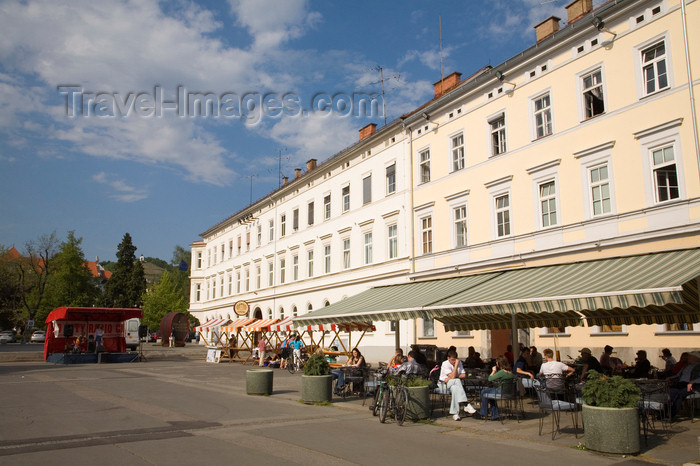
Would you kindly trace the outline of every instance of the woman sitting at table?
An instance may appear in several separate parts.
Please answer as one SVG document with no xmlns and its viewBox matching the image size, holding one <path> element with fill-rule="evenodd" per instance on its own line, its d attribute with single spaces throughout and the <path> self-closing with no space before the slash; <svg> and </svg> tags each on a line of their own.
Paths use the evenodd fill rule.
<svg viewBox="0 0 700 466">
<path fill-rule="evenodd" d="M 365 360 L 358 348 L 352 348 L 351 355 L 345 363 L 345 367 L 354 367 L 360 369 L 364 368 L 365 364 Z M 340 393 L 345 387 L 345 375 L 343 369 L 339 368 L 340 369 L 333 369 L 331 372 L 332 378 L 337 380 L 335 391 L 336 394 L 340 394 Z"/>
<path fill-rule="evenodd" d="M 495 398 L 493 398 L 493 395 L 502 395 L 500 388 L 494 387 L 483 389 L 481 395 L 481 405 L 480 410 L 473 415 L 474 418 L 479 419 L 486 418 L 488 414 L 489 405 L 491 409 L 491 421 L 498 420 L 499 416 Z M 514 378 L 509 361 L 503 356 L 499 356 L 496 360 L 496 364 L 493 368 L 491 374 L 488 378 L 489 381 L 495 382 L 503 380 L 509 380 Z"/>
</svg>

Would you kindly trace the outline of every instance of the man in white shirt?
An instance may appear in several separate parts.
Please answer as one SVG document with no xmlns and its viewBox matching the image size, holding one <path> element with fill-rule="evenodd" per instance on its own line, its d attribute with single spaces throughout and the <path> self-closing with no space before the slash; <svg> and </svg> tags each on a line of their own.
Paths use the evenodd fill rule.
<svg viewBox="0 0 700 466">
<path fill-rule="evenodd" d="M 573 368 L 561 362 L 554 360 L 554 353 L 550 348 L 543 350 L 543 355 L 546 361 L 546 362 L 542 364 L 539 374 L 545 377 L 547 388 L 554 390 L 560 390 L 564 388 L 564 379 L 575 372 Z"/>
<path fill-rule="evenodd" d="M 466 376 L 462 363 L 458 359 L 456 351 L 450 350 L 447 354 L 447 359 L 442 363 L 439 378 L 440 382 L 445 383 L 444 387 L 451 393 L 451 401 L 449 413 L 453 415 L 453 419 L 457 421 L 461 420 L 459 413 L 461 403 L 467 403 L 468 399 L 463 387 L 462 381 Z M 475 410 L 469 403 L 465 407 L 465 411 L 473 414 Z"/>
</svg>

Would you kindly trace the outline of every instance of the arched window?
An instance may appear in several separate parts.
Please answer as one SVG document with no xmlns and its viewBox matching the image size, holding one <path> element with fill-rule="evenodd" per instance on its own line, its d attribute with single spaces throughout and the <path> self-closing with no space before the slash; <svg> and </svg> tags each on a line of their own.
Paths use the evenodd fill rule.
<svg viewBox="0 0 700 466">
<path fill-rule="evenodd" d="M 297 308 L 298 307 L 294 306 L 292 308 L 292 314 L 295 318 L 296 317 L 298 313 Z"/>
<path fill-rule="evenodd" d="M 330 306 L 330 302 L 327 300 L 325 300 L 324 303 L 324 307 L 326 307 Z"/>
<path fill-rule="evenodd" d="M 280 317 L 278 318 L 283 319 L 284 319 L 284 308 L 281 306 L 280 306 L 279 311 L 279 315 Z"/>
</svg>

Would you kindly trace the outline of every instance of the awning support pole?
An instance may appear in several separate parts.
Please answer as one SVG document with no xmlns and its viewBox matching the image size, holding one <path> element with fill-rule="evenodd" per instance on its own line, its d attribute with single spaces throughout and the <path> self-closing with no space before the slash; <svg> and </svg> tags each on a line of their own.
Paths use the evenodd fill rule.
<svg viewBox="0 0 700 466">
<path fill-rule="evenodd" d="M 514 361 L 520 357 L 520 353 L 518 341 L 518 330 L 517 315 L 512 313 L 511 324 L 511 340 L 513 349 L 513 353 Z"/>
<path fill-rule="evenodd" d="M 401 348 L 400 343 L 400 321 L 396 320 L 395 322 L 394 320 L 395 328 L 395 348 Z"/>
</svg>

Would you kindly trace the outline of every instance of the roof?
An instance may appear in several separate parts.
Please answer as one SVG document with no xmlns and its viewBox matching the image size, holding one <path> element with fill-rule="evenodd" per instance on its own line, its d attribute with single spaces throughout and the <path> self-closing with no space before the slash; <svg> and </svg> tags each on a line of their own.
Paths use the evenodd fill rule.
<svg viewBox="0 0 700 466">
<path fill-rule="evenodd" d="M 59 307 L 50 312 L 45 321 L 47 323 L 57 320 L 80 321 L 124 321 L 133 318 L 143 318 L 143 310 L 135 308 L 101 308 L 79 307 Z"/>
</svg>

